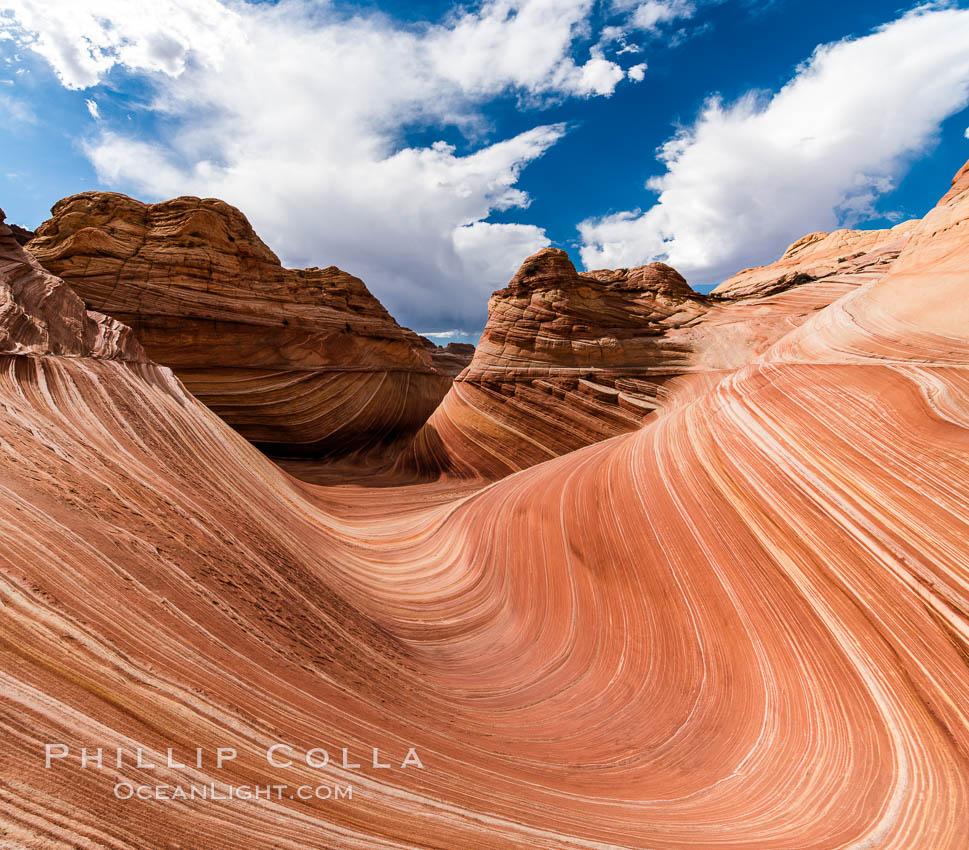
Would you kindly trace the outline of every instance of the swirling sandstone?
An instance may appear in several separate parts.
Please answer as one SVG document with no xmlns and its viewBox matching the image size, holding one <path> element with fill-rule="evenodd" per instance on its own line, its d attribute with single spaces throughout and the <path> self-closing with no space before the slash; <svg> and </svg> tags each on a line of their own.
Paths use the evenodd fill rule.
<svg viewBox="0 0 969 850">
<path fill-rule="evenodd" d="M 737 298 L 768 294 L 789 288 L 793 285 L 825 278 L 835 275 L 854 274 L 868 270 L 885 272 L 885 266 L 894 260 L 919 222 L 913 219 L 889 229 L 873 230 L 837 230 L 831 233 L 819 232 L 806 235 L 789 246 L 780 259 L 769 265 L 744 270 L 725 281 L 713 290 L 716 295 L 725 298 Z"/>
<path fill-rule="evenodd" d="M 289 478 L 184 391 L 166 369 L 82 351 L 8 353 L 0 371 L 0 727 L 0 830 L 12 846 L 146 848 L 619 848 L 755 850 L 962 850 L 969 830 L 969 484 L 969 321 L 964 298 L 969 260 L 969 173 L 963 172 L 950 194 L 915 230 L 888 275 L 875 274 L 764 347 L 760 354 L 633 431 L 544 462 L 492 484 L 443 482 L 407 487 L 319 487 Z M 354 783 L 354 800 L 164 803 L 115 800 L 111 788 L 119 779 L 147 783 Z M 397 756 L 414 745 L 424 770 L 273 767 L 261 756 L 276 741 Z M 144 748 L 151 761 L 164 763 L 166 748 L 235 747 L 240 756 L 224 767 L 81 769 L 80 746 Z M 44 770 L 43 741 L 65 742 L 73 755 Z M 57 324 L 43 301 L 28 310 L 40 324 Z"/>
<path fill-rule="evenodd" d="M 158 204 L 145 204 L 115 193 L 88 192 L 59 201 L 28 247 L 46 268 L 64 279 L 89 305 L 131 326 L 153 360 L 171 367 L 189 390 L 250 440 L 278 454 L 339 455 L 383 445 L 413 434 L 429 416 L 450 385 L 450 377 L 437 368 L 417 335 L 399 326 L 359 279 L 335 267 L 285 270 L 239 210 L 218 200 L 184 197 Z"/>
<path fill-rule="evenodd" d="M 904 246 L 917 222 L 908 222 L 886 231 L 842 231 L 808 236 L 793 245 L 775 264 L 745 271 L 725 282 L 709 297 L 695 293 L 676 271 L 661 263 L 629 269 L 577 272 L 564 251 L 548 247 L 527 259 L 508 287 L 491 296 L 488 322 L 472 360 L 398 464 L 431 475 L 497 478 L 601 440 L 637 429 L 654 413 L 686 400 L 750 360 L 811 315 L 854 288 L 883 277 Z"/>
</svg>

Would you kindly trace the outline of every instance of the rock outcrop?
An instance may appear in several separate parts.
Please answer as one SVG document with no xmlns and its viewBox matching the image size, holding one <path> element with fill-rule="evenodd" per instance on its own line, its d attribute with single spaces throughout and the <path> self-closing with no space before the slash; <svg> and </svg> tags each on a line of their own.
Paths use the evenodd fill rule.
<svg viewBox="0 0 969 850">
<path fill-rule="evenodd" d="M 83 302 L 65 283 L 46 271 L 23 249 L 15 231 L 5 223 L 5 213 L 0 209 L 0 353 L 39 356 L 50 354 L 63 356 L 145 361 L 145 354 L 128 327 L 106 315 L 86 310 Z"/>
<path fill-rule="evenodd" d="M 104 333 L 1 232 L 4 352 L 0 359 L 0 841 L 12 847 L 221 848 L 560 848 L 964 850 L 969 828 L 969 475 L 969 300 L 969 177 L 964 173 L 945 200 L 916 227 L 888 274 L 874 273 L 736 368 L 636 429 L 489 484 L 446 481 L 407 487 L 318 487 L 289 478 L 156 365 L 116 356 Z M 697 302 L 668 269 L 634 272 L 644 312 L 649 278 L 657 309 L 644 314 L 661 327 Z M 536 311 L 554 303 L 552 278 L 500 297 Z M 617 290 L 586 276 L 589 295 L 562 292 L 577 316 L 583 299 L 613 303 Z M 542 345 L 503 344 L 508 368 L 529 369 L 513 353 Z M 556 280 L 569 272 L 560 256 L 545 255 Z M 62 755 L 44 767 L 44 743 L 62 744 Z M 829 280 L 771 296 L 793 299 Z M 250 799 L 227 800 L 228 787 L 248 789 Z M 63 328 L 56 319 L 64 307 L 77 321 Z M 302 786 L 331 793 L 296 799 Z M 401 768 L 410 747 L 422 763 Z M 235 755 L 216 765 L 216 747 Z M 194 796 L 214 785 L 217 799 Z"/>
<path fill-rule="evenodd" d="M 689 327 L 706 309 L 703 301 L 673 269 L 660 263 L 629 270 L 578 273 L 564 251 L 549 247 L 528 258 L 507 287 L 491 296 L 488 321 L 469 367 L 457 378 L 447 397 L 417 437 L 401 464 L 430 475 L 443 470 L 458 475 L 497 477 L 588 444 L 639 428 L 645 415 L 657 407 L 657 393 L 667 377 L 681 372 L 685 350 L 677 329 Z"/>
<path fill-rule="evenodd" d="M 886 231 L 839 231 L 833 234 L 814 234 L 796 243 L 773 265 L 741 272 L 708 297 L 695 292 L 675 270 L 661 263 L 629 269 L 577 272 L 565 252 L 549 247 L 528 258 L 508 286 L 491 297 L 488 322 L 469 368 L 457 377 L 452 388 L 397 465 L 423 474 L 497 478 L 590 444 L 637 429 L 655 412 L 692 399 L 698 391 L 749 361 L 810 316 L 849 291 L 885 276 L 918 222 L 908 222 Z"/>
<path fill-rule="evenodd" d="M 237 209 L 218 200 L 186 197 L 149 205 L 116 193 L 88 192 L 59 201 L 28 247 L 46 269 L 63 278 L 88 304 L 130 326 L 154 361 L 171 367 L 189 390 L 242 434 L 274 454 L 340 455 L 382 446 L 412 435 L 434 410 L 450 384 L 450 376 L 438 369 L 416 334 L 399 326 L 359 279 L 335 267 L 286 270 Z"/>
<path fill-rule="evenodd" d="M 456 376 L 469 365 L 473 357 L 475 349 L 474 345 L 463 343 L 449 343 L 445 346 L 439 346 L 425 337 L 421 337 L 422 342 L 431 355 L 432 362 L 438 370 L 452 377 Z"/>
<path fill-rule="evenodd" d="M 11 234 L 16 242 L 21 245 L 25 245 L 34 238 L 35 234 L 34 232 L 15 224 L 9 224 L 5 225 L 10 229 Z"/>
<path fill-rule="evenodd" d="M 797 285 L 838 275 L 853 274 L 868 271 L 885 273 L 887 267 L 896 257 L 919 222 L 912 219 L 889 229 L 863 230 L 838 230 L 830 233 L 818 232 L 803 237 L 788 247 L 780 259 L 770 265 L 745 269 L 722 283 L 713 290 L 714 295 L 731 299 L 768 295 Z"/>
</svg>

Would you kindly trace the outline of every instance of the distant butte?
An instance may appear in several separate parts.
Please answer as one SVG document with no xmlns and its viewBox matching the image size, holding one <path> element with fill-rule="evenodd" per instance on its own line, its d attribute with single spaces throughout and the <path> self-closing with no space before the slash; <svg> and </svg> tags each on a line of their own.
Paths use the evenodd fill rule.
<svg viewBox="0 0 969 850">
<path fill-rule="evenodd" d="M 471 361 L 476 347 L 470 344 L 450 342 L 445 346 L 439 346 L 425 337 L 420 337 L 423 344 L 431 355 L 432 362 L 441 371 L 453 377 L 465 369 Z"/>
</svg>

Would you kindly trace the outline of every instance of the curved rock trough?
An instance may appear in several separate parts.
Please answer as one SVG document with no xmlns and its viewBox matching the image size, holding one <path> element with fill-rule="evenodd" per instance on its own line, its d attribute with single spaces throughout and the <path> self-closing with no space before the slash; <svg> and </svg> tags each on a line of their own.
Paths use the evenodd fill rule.
<svg viewBox="0 0 969 850">
<path fill-rule="evenodd" d="M 792 272 L 744 273 L 743 294 L 701 298 L 667 267 L 576 274 L 560 253 L 542 252 L 495 299 L 483 346 L 400 463 L 425 464 L 433 476 L 410 486 L 313 485 L 283 472 L 191 395 L 170 370 L 147 359 L 122 324 L 90 311 L 0 228 L 0 730 L 0 843 L 16 847 L 389 848 L 636 848 L 961 850 L 969 831 L 969 172 L 964 168 L 947 197 L 920 223 L 890 234 L 865 264 L 822 263 L 779 288 L 759 286 Z M 149 784 L 353 784 L 353 799 L 159 802 L 116 799 L 112 789 L 120 781 Z M 142 749 L 154 764 L 204 747 L 203 765 L 81 768 L 80 747 Z M 274 766 L 264 751 L 277 742 L 292 746 L 292 765 Z M 335 756 L 324 770 L 308 766 L 301 755 L 316 746 Z M 44 742 L 60 742 L 69 752 L 44 769 Z M 238 751 L 220 770 L 214 763 L 216 746 Z M 368 760 L 374 746 L 391 768 L 374 769 Z M 402 766 L 412 747 L 423 765 Z M 585 427 L 571 445 L 560 433 Z M 342 767 L 341 749 L 361 768 Z"/>
</svg>

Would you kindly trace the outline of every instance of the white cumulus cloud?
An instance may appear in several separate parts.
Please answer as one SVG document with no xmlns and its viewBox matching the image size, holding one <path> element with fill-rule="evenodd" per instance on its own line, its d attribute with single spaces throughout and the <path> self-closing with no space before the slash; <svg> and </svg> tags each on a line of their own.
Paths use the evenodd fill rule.
<svg viewBox="0 0 969 850">
<path fill-rule="evenodd" d="M 697 4 L 688 0 L 646 0 L 646 2 L 629 2 L 629 0 L 620 0 L 620 4 L 630 7 L 632 11 L 631 17 L 633 24 L 639 28 L 649 31 L 655 31 L 662 25 L 672 23 L 678 20 L 691 18 L 696 14 Z"/>
<path fill-rule="evenodd" d="M 807 230 L 830 229 L 870 217 L 878 197 L 891 190 L 908 160 L 932 144 L 942 121 L 969 104 L 969 11 L 932 5 L 917 9 L 865 36 L 820 46 L 781 90 L 772 95 L 753 92 L 728 105 L 716 96 L 708 99 L 695 123 L 667 142 L 659 154 L 667 172 L 647 183 L 659 196 L 651 208 L 614 214 L 580 223 L 583 261 L 587 268 L 630 266 L 662 257 L 696 283 L 716 282 L 746 266 L 768 262 Z"/>
<path fill-rule="evenodd" d="M 331 5 L 299 0 L 254 5 L 230 0 L 162 0 L 148 5 L 121 0 L 3 0 L 14 16 L 2 20 L 6 31 L 49 62 L 65 88 L 81 90 L 96 87 L 116 68 L 149 82 L 156 122 L 150 136 L 103 119 L 84 147 L 105 184 L 150 200 L 188 194 L 220 197 L 240 207 L 271 246 L 291 265 L 339 265 L 364 278 L 393 314 L 407 323 L 453 325 L 482 322 L 489 292 L 506 283 L 524 256 L 548 243 L 543 229 L 531 225 L 488 222 L 491 212 L 529 205 L 529 196 L 516 186 L 521 170 L 559 140 L 568 129 L 562 124 L 541 125 L 499 141 L 483 142 L 491 130 L 481 107 L 498 96 L 515 97 L 524 108 L 567 99 L 610 95 L 623 79 L 632 79 L 591 28 L 594 0 L 491 0 L 453 12 L 438 22 L 410 27 L 370 9 L 350 14 Z M 444 142 L 407 146 L 408 130 L 456 142 L 455 129 L 464 137 L 462 150 Z M 101 112 L 113 89 L 104 85 Z"/>
<path fill-rule="evenodd" d="M 15 21 L 28 36 L 26 40 L 33 51 L 44 57 L 67 89 L 81 89 L 96 85 L 104 74 L 117 64 L 134 69 L 160 72 L 173 76 L 183 72 L 190 53 L 212 64 L 220 53 L 223 38 L 231 40 L 237 36 L 238 16 L 220 4 L 206 0 L 190 3 L 179 0 L 154 0 L 150 3 L 133 4 L 126 0 L 5 0 L 4 7 L 12 11 Z"/>
</svg>

